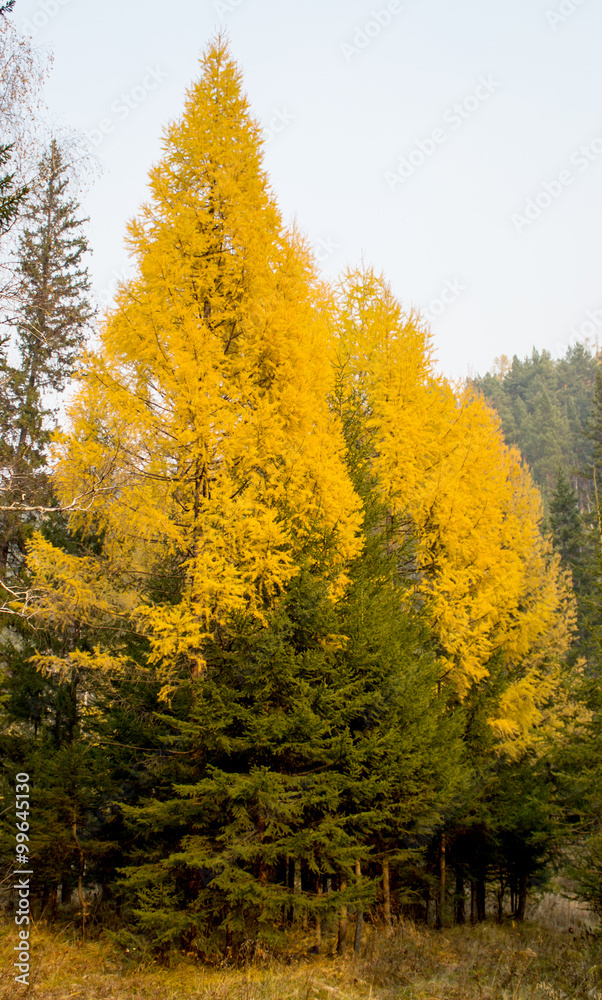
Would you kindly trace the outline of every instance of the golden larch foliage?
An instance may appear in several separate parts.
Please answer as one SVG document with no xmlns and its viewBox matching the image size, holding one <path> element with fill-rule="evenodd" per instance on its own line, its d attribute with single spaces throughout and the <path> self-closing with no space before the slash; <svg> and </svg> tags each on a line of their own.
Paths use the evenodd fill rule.
<svg viewBox="0 0 602 1000">
<path fill-rule="evenodd" d="M 79 391 L 69 411 L 70 429 L 58 446 L 56 480 L 61 500 L 68 503 L 90 490 L 92 502 L 71 520 L 81 531 L 103 536 L 99 573 L 118 577 L 122 591 L 140 595 L 132 616 L 151 643 L 151 658 L 169 672 L 183 660 L 202 669 L 202 643 L 231 612 L 243 607 L 259 617 L 297 571 L 300 558 L 309 559 L 337 593 L 345 585 L 345 566 L 361 545 L 361 509 L 347 474 L 340 426 L 329 409 L 328 330 L 324 319 L 323 294 L 311 255 L 297 233 L 285 230 L 261 164 L 260 129 L 250 115 L 239 72 L 219 38 L 205 54 L 200 81 L 189 91 L 183 117 L 166 131 L 163 160 L 150 173 L 150 199 L 129 227 L 129 245 L 138 274 L 123 286 L 103 328 L 101 347 L 83 360 Z M 184 579 L 179 602 L 149 599 L 145 580 L 171 559 Z M 45 589 L 44 574 L 52 574 L 52 558 L 39 538 L 31 551 L 39 588 Z"/>
<path fill-rule="evenodd" d="M 568 647 L 573 615 L 568 589 L 557 560 L 540 531 L 541 500 L 517 451 L 504 445 L 498 418 L 479 397 L 461 388 L 456 390 L 435 371 L 427 330 L 417 314 L 405 315 L 385 282 L 371 271 L 348 272 L 339 290 L 334 325 L 338 339 L 335 369 L 349 396 L 361 394 L 367 430 L 373 437 L 372 467 L 390 510 L 416 539 L 414 595 L 426 603 L 439 644 L 441 672 L 460 697 L 489 675 L 493 660 L 504 669 L 509 679 L 494 723 L 502 739 L 519 741 L 542 720 L 545 706 L 560 681 L 556 666 Z"/>
</svg>

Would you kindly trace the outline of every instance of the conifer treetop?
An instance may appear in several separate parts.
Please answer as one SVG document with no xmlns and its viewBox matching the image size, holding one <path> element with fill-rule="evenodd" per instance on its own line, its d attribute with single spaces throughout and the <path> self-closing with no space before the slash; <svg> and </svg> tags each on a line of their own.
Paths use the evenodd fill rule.
<svg viewBox="0 0 602 1000">
<path fill-rule="evenodd" d="M 325 318 L 325 296 L 310 253 L 296 232 L 285 231 L 262 166 L 259 128 L 250 115 L 239 73 L 221 36 L 211 44 L 203 60 L 201 78 L 189 91 L 183 116 L 166 131 L 163 159 L 150 173 L 150 198 L 128 229 L 128 243 L 138 266 L 138 275 L 122 287 L 103 328 L 101 347 L 84 360 L 81 388 L 71 410 L 71 428 L 59 450 L 57 477 L 64 505 L 98 485 L 97 499 L 74 519 L 83 530 L 103 532 L 106 557 L 130 567 L 127 585 L 140 595 L 138 628 L 154 637 L 157 662 L 181 663 L 187 658 L 202 666 L 201 646 L 221 619 L 244 608 L 259 616 L 282 593 L 304 559 L 318 567 L 337 593 L 345 584 L 345 565 L 360 549 L 361 506 L 345 468 L 343 436 L 337 418 L 329 411 L 329 336 Z M 142 584 L 166 557 L 176 561 L 182 576 L 182 602 L 167 607 L 148 598 Z M 49 555 L 40 542 L 38 568 L 44 575 Z"/>
</svg>

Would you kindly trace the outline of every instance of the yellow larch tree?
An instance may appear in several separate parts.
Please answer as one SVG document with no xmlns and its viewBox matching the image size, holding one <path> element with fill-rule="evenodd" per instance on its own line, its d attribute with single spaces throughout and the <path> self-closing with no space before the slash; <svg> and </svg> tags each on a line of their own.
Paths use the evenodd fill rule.
<svg viewBox="0 0 602 1000">
<path fill-rule="evenodd" d="M 502 742 L 518 746 L 541 722 L 559 681 L 557 666 L 568 646 L 573 615 L 567 585 L 540 529 L 541 511 L 539 495 L 517 451 L 505 446 L 497 417 L 475 394 L 453 387 L 435 371 L 428 332 L 417 313 L 404 314 L 385 282 L 371 271 L 349 272 L 340 287 L 333 320 L 336 333 L 335 371 L 344 395 L 361 394 L 367 429 L 374 441 L 372 467 L 390 511 L 416 540 L 414 595 L 427 606 L 439 647 L 441 676 L 461 698 L 488 676 L 494 662 L 508 677 L 495 719 L 491 720 Z"/>
<path fill-rule="evenodd" d="M 189 91 L 183 117 L 167 129 L 162 160 L 150 173 L 150 198 L 129 228 L 129 245 L 138 274 L 121 288 L 115 307 L 104 323 L 101 346 L 82 361 L 79 391 L 69 411 L 70 427 L 57 449 L 56 482 L 62 502 L 81 508 L 70 519 L 80 535 L 101 538 L 100 552 L 85 558 L 55 554 L 50 544 L 39 536 L 30 557 L 41 614 L 60 620 L 69 606 L 93 619 L 126 614 L 150 643 L 150 658 L 168 678 L 185 663 L 193 674 L 203 667 L 202 643 L 231 612 L 244 608 L 259 618 L 296 572 L 302 557 L 329 580 L 334 595 L 345 585 L 345 565 L 361 546 L 361 509 L 345 469 L 343 440 L 337 418 L 328 408 L 330 381 L 324 296 L 310 252 L 296 233 L 285 229 L 263 170 L 260 131 L 249 110 L 238 71 L 221 36 L 207 49 L 199 82 Z M 162 601 L 148 581 L 170 571 L 174 566 L 180 592 Z"/>
</svg>

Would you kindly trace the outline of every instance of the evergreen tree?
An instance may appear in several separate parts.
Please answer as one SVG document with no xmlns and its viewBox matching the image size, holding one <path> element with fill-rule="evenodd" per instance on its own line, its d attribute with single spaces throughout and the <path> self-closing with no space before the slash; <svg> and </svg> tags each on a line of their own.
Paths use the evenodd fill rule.
<svg viewBox="0 0 602 1000">
<path fill-rule="evenodd" d="M 39 172 L 23 211 L 23 225 L 18 243 L 17 305 L 5 322 L 12 332 L 4 344 L 0 361 L 3 390 L 0 406 L 0 583 L 3 592 L 4 614 L 1 637 L 3 724 L 3 757 L 5 766 L 32 773 L 40 824 L 36 843 L 41 864 L 38 888 L 42 906 L 56 895 L 59 883 L 68 882 L 73 864 L 83 865 L 82 803 L 100 795 L 85 785 L 86 766 L 98 771 L 98 750 L 86 756 L 84 731 L 81 727 L 82 694 L 76 672 L 65 679 L 58 670 L 44 676 L 31 666 L 34 655 L 56 655 L 73 645 L 73 635 L 67 628 L 59 635 L 31 629 L 24 617 L 12 616 L 16 598 L 29 584 L 24 555 L 29 536 L 42 525 L 47 535 L 66 548 L 72 544 L 60 515 L 44 516 L 43 510 L 56 504 L 47 473 L 47 446 L 54 423 L 53 407 L 69 376 L 92 314 L 87 295 L 89 285 L 83 259 L 87 248 L 76 201 L 70 197 L 67 170 L 59 145 L 53 142 L 39 165 Z"/>
<path fill-rule="evenodd" d="M 336 665 L 332 631 L 337 622 L 323 585 L 304 572 L 293 581 L 285 604 L 269 617 L 267 628 L 259 628 L 247 616 L 229 624 L 230 640 L 225 649 L 217 645 L 206 649 L 207 668 L 196 688 L 188 721 L 178 727 L 183 736 L 173 744 L 185 758 L 169 789 L 140 807 L 126 810 L 139 847 L 127 871 L 126 885 L 137 924 L 159 945 L 182 944 L 203 954 L 240 949 L 243 942 L 273 942 L 287 925 L 289 908 L 320 916 L 354 900 L 352 892 L 334 892 L 321 899 L 315 888 L 318 876 L 336 880 L 353 871 L 353 859 L 366 853 L 345 828 L 345 815 L 340 806 L 351 778 L 352 743 L 346 719 L 346 700 L 350 692 Z M 295 886 L 289 875 L 290 864 L 304 870 L 300 893 L 293 899 Z"/>
<path fill-rule="evenodd" d="M 409 858 L 417 859 L 426 831 L 434 825 L 459 782 L 461 754 L 460 730 L 437 691 L 435 662 L 425 630 L 404 605 L 404 587 L 398 576 L 400 552 L 386 549 L 393 536 L 381 518 L 382 506 L 366 495 L 364 553 L 350 565 L 348 593 L 333 607 L 323 583 L 306 568 L 291 582 L 284 602 L 260 630 L 249 618 L 230 623 L 228 644 L 207 649 L 206 673 L 196 685 L 187 721 L 172 724 L 179 737 L 168 741 L 185 762 L 172 770 L 170 786 L 142 805 L 125 810 L 139 847 L 127 869 L 126 886 L 136 924 L 162 946 L 178 943 L 203 954 L 240 947 L 243 941 L 271 942 L 288 927 L 291 912 L 314 925 L 318 949 L 328 921 L 340 914 L 338 949 L 345 950 L 347 912 L 370 904 L 381 881 L 385 912 L 392 912 L 391 875 L 401 889 L 393 905 L 396 911 L 412 891 L 402 873 Z"/>
<path fill-rule="evenodd" d="M 18 216 L 19 210 L 27 193 L 27 187 L 15 185 L 15 173 L 7 173 L 0 176 L 0 236 L 9 231 Z M 0 168 L 4 168 L 10 161 L 12 145 L 0 145 Z"/>
<path fill-rule="evenodd" d="M 24 227 L 19 244 L 19 305 L 15 319 L 18 346 L 23 368 L 27 373 L 24 411 L 35 407 L 42 393 L 49 391 L 61 392 L 69 378 L 93 313 L 88 297 L 90 284 L 85 262 L 88 244 L 82 228 L 86 220 L 78 218 L 79 204 L 70 194 L 69 166 L 57 141 L 53 140 L 41 161 L 35 186 L 24 213 Z"/>
<path fill-rule="evenodd" d="M 581 635 L 584 639 L 585 620 L 589 615 L 592 579 L 595 557 L 592 548 L 591 532 L 586 529 L 579 507 L 578 499 L 563 469 L 559 466 L 556 487 L 550 503 L 550 526 L 555 550 L 560 554 L 562 563 L 571 573 L 573 586 L 578 603 L 578 615 Z"/>
<path fill-rule="evenodd" d="M 571 568 L 580 612 L 580 634 L 574 657 L 579 657 L 575 674 L 575 687 L 582 710 L 577 716 L 567 739 L 561 742 L 557 752 L 558 770 L 561 776 L 565 810 L 572 816 L 572 828 L 568 851 L 569 865 L 581 895 L 598 913 L 602 911 L 602 802 L 600 794 L 602 770 L 602 704 L 600 683 L 602 663 L 602 529 L 600 486 L 602 475 L 602 376 L 598 365 L 595 374 L 591 407 L 585 426 L 584 438 L 589 446 L 588 461 L 582 474 L 586 484 L 584 512 L 575 525 L 575 499 L 566 488 L 557 490 L 561 524 L 566 538 L 567 560 Z"/>
<path fill-rule="evenodd" d="M 12 345 L 19 355 L 19 366 L 11 365 L 6 342 L 0 362 L 4 392 L 0 412 L 2 442 L 0 455 L 2 511 L 0 517 L 0 576 L 18 573 L 24 555 L 24 543 L 33 519 L 17 512 L 19 507 L 51 505 L 51 495 L 45 471 L 47 446 L 53 424 L 49 395 L 59 393 L 65 386 L 93 314 L 88 298 L 89 282 L 84 260 L 88 247 L 82 228 L 84 221 L 77 216 L 78 203 L 69 196 L 67 168 L 58 144 L 54 140 L 40 164 L 38 177 L 23 213 L 24 225 L 18 248 L 18 305 L 9 321 L 14 333 Z M 11 506 L 18 508 L 16 513 L 6 510 Z"/>
<path fill-rule="evenodd" d="M 356 399 L 360 412 L 353 448 L 368 448 L 365 462 L 394 529 L 387 545 L 406 553 L 399 570 L 412 582 L 409 590 L 423 601 L 436 645 L 439 686 L 464 733 L 468 756 L 457 793 L 447 804 L 430 850 L 431 871 L 424 874 L 424 888 L 430 890 L 438 880 L 438 921 L 446 918 L 446 858 L 448 837 L 458 885 L 470 878 L 484 914 L 485 884 L 494 864 L 505 873 L 519 862 L 504 855 L 501 845 L 518 836 L 525 817 L 504 817 L 503 808 L 490 788 L 498 783 L 502 754 L 509 785 L 526 759 L 541 760 L 543 734 L 553 733 L 564 711 L 563 664 L 569 640 L 570 598 L 557 561 L 540 532 L 540 498 L 516 452 L 505 448 L 492 413 L 469 393 L 459 399 L 432 373 L 425 335 L 413 317 L 404 317 L 387 288 L 373 273 L 353 273 L 344 281 L 335 326 L 338 337 L 338 360 L 343 399 Z M 544 849 L 526 862 L 519 881 L 523 905 L 527 878 L 547 856 Z M 536 781 L 537 793 L 545 803 L 548 791 Z M 489 785 L 491 804 L 483 798 L 483 781 Z M 409 560 L 405 542 L 414 539 Z M 461 862 L 462 845 L 471 842 Z"/>
<path fill-rule="evenodd" d="M 558 467 L 556 486 L 550 506 L 550 523 L 555 549 L 560 553 L 562 561 L 567 567 L 571 567 L 579 563 L 583 547 L 583 529 L 579 514 L 578 500 L 563 469 Z"/>
<path fill-rule="evenodd" d="M 587 430 L 587 435 L 592 443 L 592 465 L 599 485 L 602 480 L 602 368 L 599 366 L 596 370 L 593 395 Z"/>
<path fill-rule="evenodd" d="M 465 921 L 464 893 L 467 882 L 470 887 L 471 922 L 482 921 L 487 917 L 486 902 L 488 894 L 497 896 L 497 916 L 501 923 L 508 896 L 513 917 L 521 921 L 524 917 L 529 886 L 537 882 L 544 885 L 550 860 L 558 855 L 566 827 L 556 771 L 555 738 L 547 738 L 523 753 L 509 755 L 499 751 L 489 720 L 503 683 L 503 676 L 492 673 L 492 679 L 473 695 L 465 708 L 466 727 L 464 735 L 469 773 L 463 796 L 458 796 L 448 818 L 449 863 L 455 873 L 455 911 L 460 923 Z"/>
<path fill-rule="evenodd" d="M 576 488 L 581 511 L 586 510 L 589 502 L 588 467 L 591 463 L 591 443 L 585 435 L 591 405 L 597 361 L 586 345 L 578 344 L 569 348 L 563 358 L 554 361 L 546 351 L 540 354 L 534 349 L 531 356 L 522 360 L 515 356 L 511 365 L 502 371 L 473 380 L 473 384 L 496 409 L 500 416 L 506 444 L 517 446 L 526 461 L 547 505 L 555 488 L 557 469 L 561 466 Z"/>
</svg>

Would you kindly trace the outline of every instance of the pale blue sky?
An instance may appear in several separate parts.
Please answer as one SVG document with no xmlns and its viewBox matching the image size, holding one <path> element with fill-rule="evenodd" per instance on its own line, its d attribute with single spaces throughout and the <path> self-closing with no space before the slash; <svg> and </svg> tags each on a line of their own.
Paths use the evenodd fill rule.
<svg viewBox="0 0 602 1000">
<path fill-rule="evenodd" d="M 34 42 L 54 51 L 54 66 L 45 96 L 52 111 L 62 122 L 101 138 L 100 123 L 108 130 L 94 148 L 104 173 L 84 199 L 94 256 L 92 271 L 98 296 L 107 300 L 114 280 L 128 265 L 123 243 L 124 226 L 145 196 L 147 170 L 159 158 L 162 127 L 182 110 L 184 90 L 198 74 L 198 57 L 218 27 L 226 27 L 255 113 L 267 131 L 266 166 L 286 220 L 294 219 L 313 244 L 329 277 L 362 260 L 383 271 L 403 304 L 428 310 L 440 367 L 452 377 L 486 371 L 495 356 L 546 348 L 557 355 L 578 337 L 602 335 L 602 59 L 602 5 L 594 0 L 479 0 L 387 0 L 378 3 L 338 0 L 148 0 L 17 0 L 12 20 L 34 33 Z"/>
</svg>

